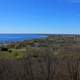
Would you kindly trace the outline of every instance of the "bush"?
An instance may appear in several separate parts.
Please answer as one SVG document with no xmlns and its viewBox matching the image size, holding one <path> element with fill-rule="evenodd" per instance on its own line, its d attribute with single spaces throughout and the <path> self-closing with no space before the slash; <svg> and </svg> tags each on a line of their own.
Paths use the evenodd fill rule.
<svg viewBox="0 0 80 80">
<path fill-rule="evenodd" d="M 2 47 L 1 50 L 2 51 L 8 51 L 8 48 L 6 48 Z"/>
</svg>

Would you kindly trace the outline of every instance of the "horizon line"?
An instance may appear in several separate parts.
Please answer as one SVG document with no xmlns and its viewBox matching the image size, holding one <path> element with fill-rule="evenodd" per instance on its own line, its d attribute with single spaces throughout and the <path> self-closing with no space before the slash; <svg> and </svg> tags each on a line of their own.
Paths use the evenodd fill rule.
<svg viewBox="0 0 80 80">
<path fill-rule="evenodd" d="M 52 35 L 80 35 L 80 33 L 0 33 L 0 35 L 3 34 L 39 34 Z"/>
</svg>

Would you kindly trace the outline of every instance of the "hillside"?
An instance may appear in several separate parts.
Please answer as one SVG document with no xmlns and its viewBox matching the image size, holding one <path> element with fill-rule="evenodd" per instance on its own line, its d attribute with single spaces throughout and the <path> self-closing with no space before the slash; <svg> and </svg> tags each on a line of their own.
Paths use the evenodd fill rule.
<svg viewBox="0 0 80 80">
<path fill-rule="evenodd" d="M 71 36 L 57 35 L 49 35 L 49 37 L 44 39 L 37 39 L 28 41 L 18 42 L 6 45 L 7 46 L 1 46 L 0 51 L 0 79 L 3 80 L 80 80 L 80 36 L 76 35 Z"/>
</svg>

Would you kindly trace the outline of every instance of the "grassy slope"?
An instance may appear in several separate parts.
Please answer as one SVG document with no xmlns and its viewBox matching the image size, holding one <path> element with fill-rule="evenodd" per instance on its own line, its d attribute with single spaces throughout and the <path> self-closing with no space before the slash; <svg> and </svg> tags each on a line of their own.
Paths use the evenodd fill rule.
<svg viewBox="0 0 80 80">
<path fill-rule="evenodd" d="M 3 80 L 80 80 L 80 43 L 79 45 L 80 41 L 78 37 L 78 39 L 73 37 L 74 38 L 67 37 L 69 38 L 63 37 L 65 38 L 61 37 L 52 37 L 45 40 L 41 40 L 33 41 L 35 40 L 29 42 L 28 47 L 26 42 L 24 42 L 18 46 L 17 50 L 16 48 L 9 48 L 13 51 L 11 53 L 7 51 L 8 52 L 1 51 L 0 54 L 0 79 Z M 41 45 L 38 47 L 34 47 L 36 46 L 32 47 L 32 45 L 35 43 L 37 43 Z M 23 49 L 23 45 L 24 43 L 24 47 L 26 45 L 25 49 Z M 44 47 L 43 44 L 46 43 L 46 44 Z"/>
</svg>

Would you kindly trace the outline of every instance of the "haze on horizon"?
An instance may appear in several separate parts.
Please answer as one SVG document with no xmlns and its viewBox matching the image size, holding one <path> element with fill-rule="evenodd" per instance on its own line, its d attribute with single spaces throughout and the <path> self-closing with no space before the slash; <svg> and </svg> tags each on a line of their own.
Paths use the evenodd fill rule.
<svg viewBox="0 0 80 80">
<path fill-rule="evenodd" d="M 0 0 L 0 33 L 50 33 L 57 34 L 58 33 L 63 34 L 61 33 L 68 34 L 80 34 L 80 1 L 78 0 Z"/>
</svg>

